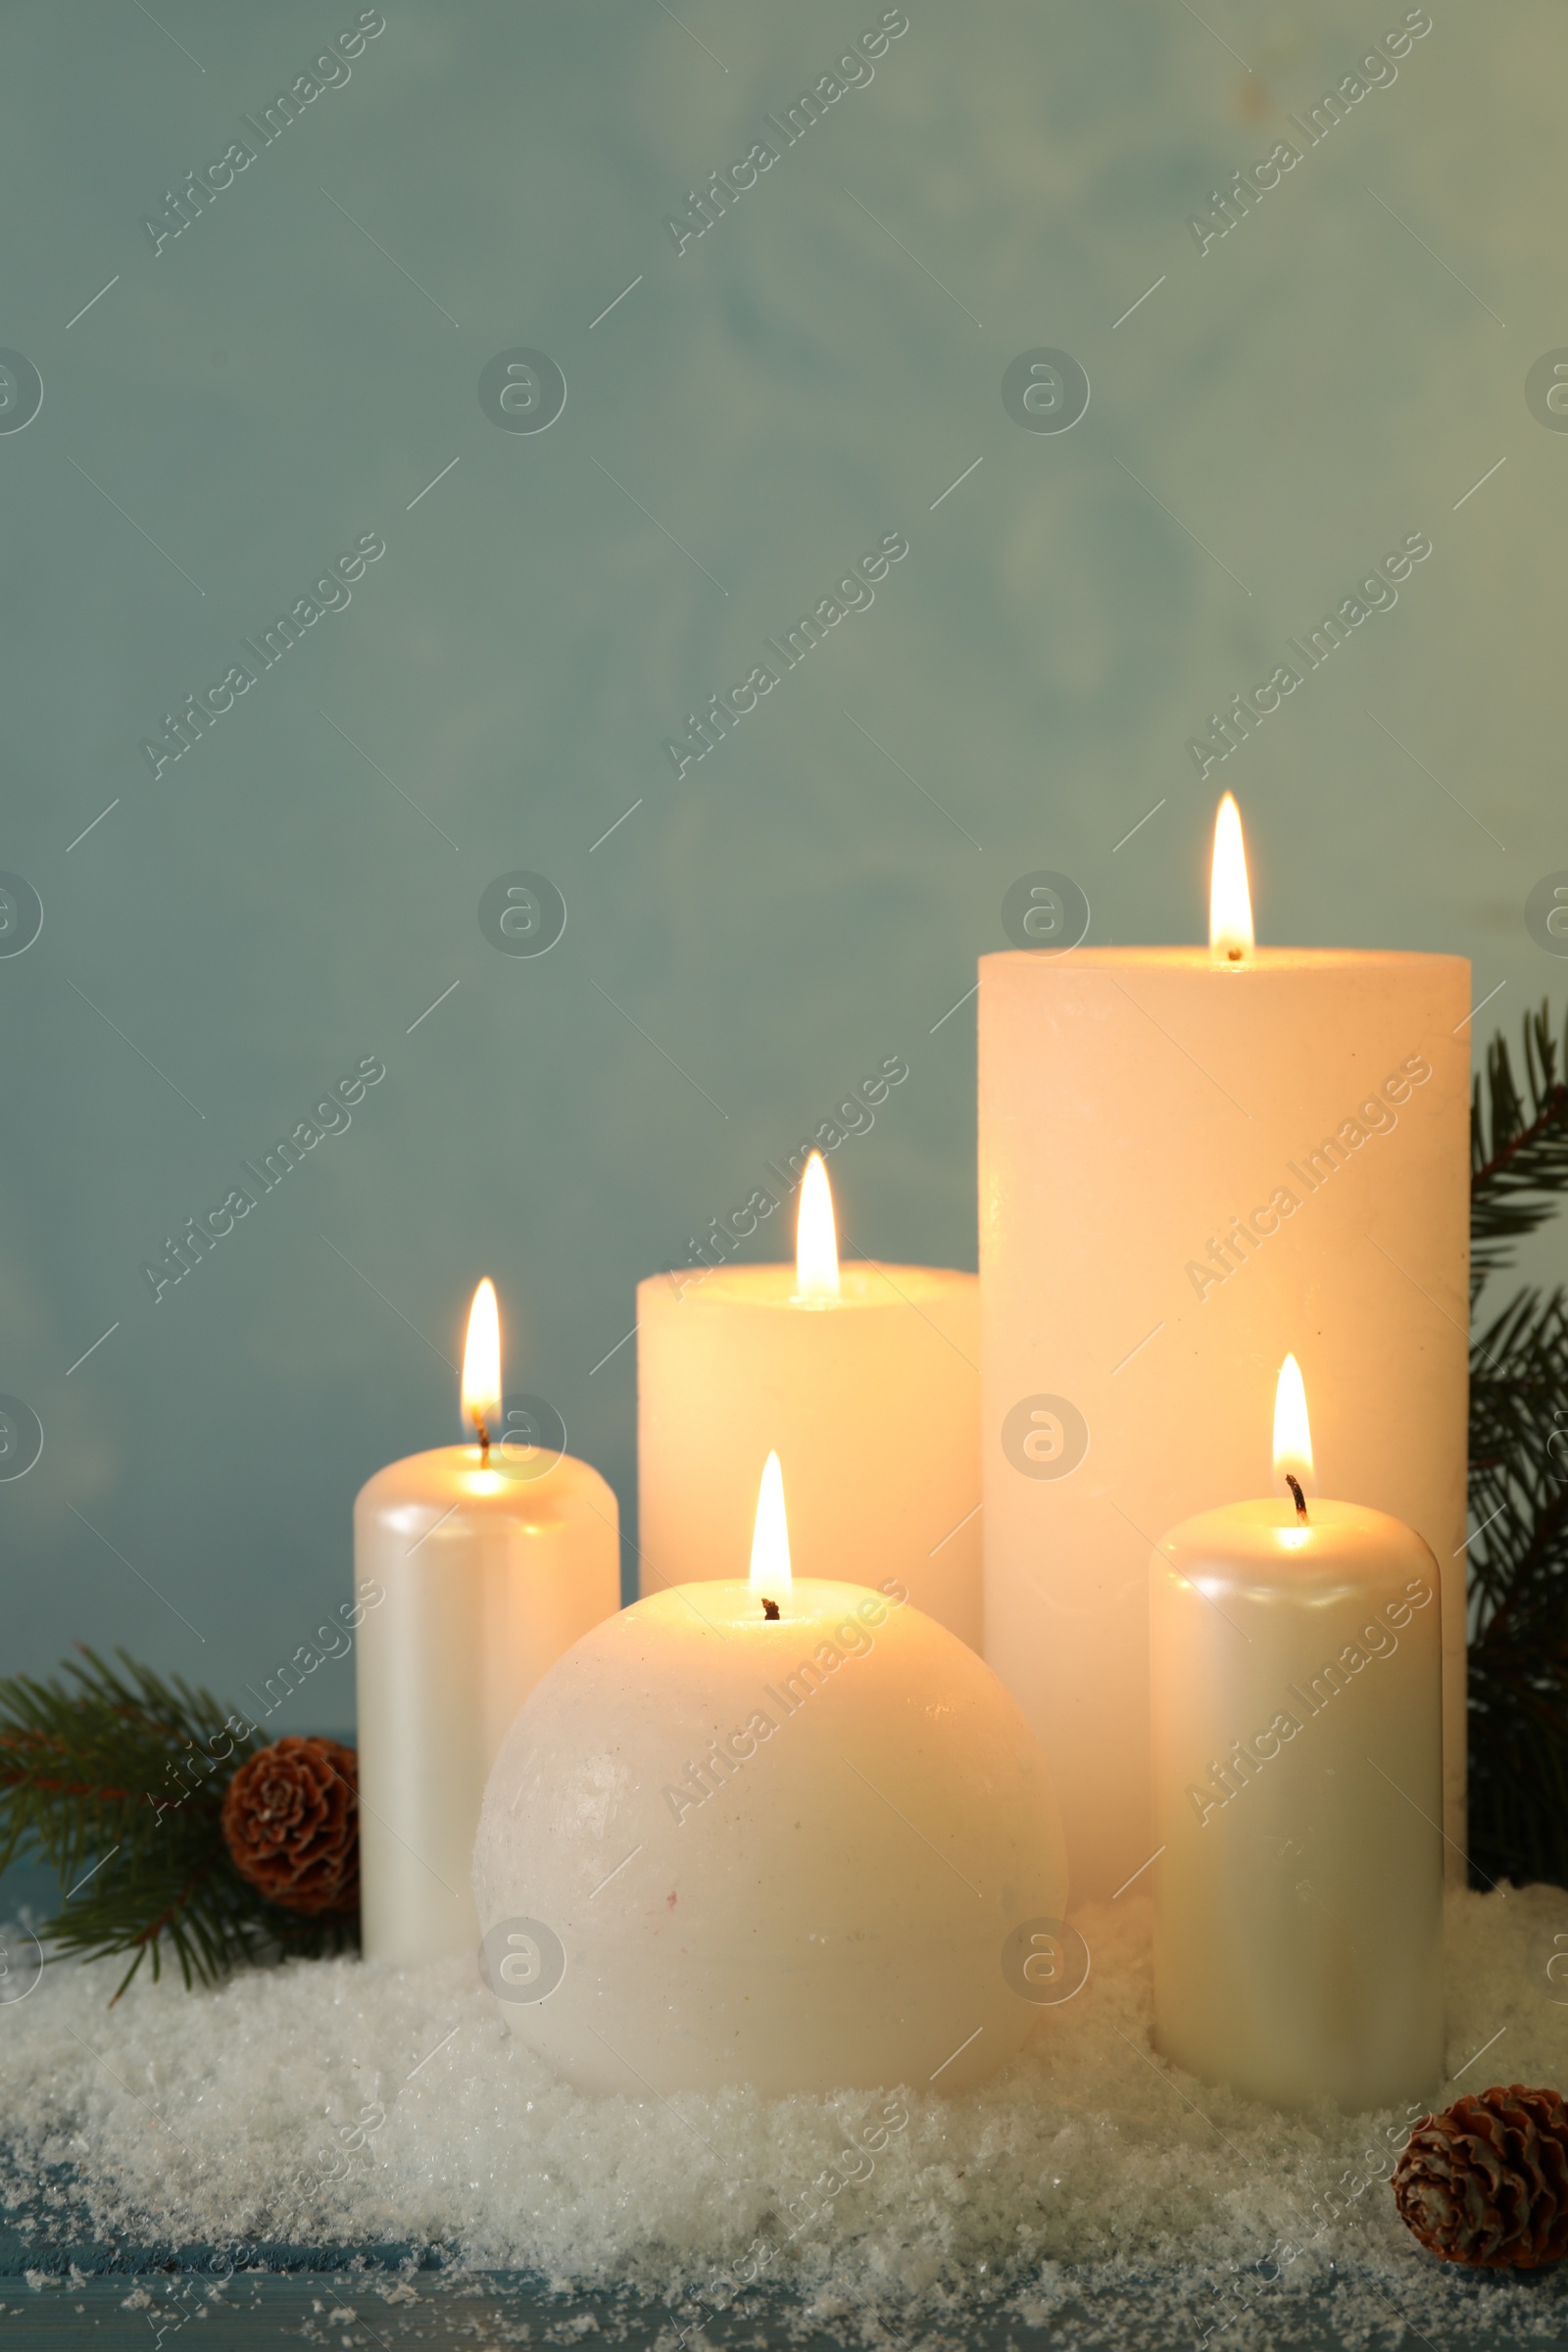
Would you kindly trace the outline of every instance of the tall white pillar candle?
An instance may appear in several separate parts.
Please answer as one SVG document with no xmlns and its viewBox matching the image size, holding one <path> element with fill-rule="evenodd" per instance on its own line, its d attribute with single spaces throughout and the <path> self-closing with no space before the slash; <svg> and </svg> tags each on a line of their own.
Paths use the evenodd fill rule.
<svg viewBox="0 0 1568 2352">
<path fill-rule="evenodd" d="M 1444 2051 L 1440 1578 L 1428 1545 L 1404 1523 L 1357 1505 L 1304 1498 L 1236 1503 L 1193 1516 L 1165 1537 L 1150 1561 L 1155 2008 L 1157 2045 L 1184 2070 L 1278 2107 L 1300 2108 L 1327 2097 L 1352 2113 L 1430 2097 L 1442 2074 Z M 1287 1358 L 1281 1399 L 1297 1367 Z"/>
<path fill-rule="evenodd" d="M 639 1544 L 643 1593 L 679 1582 L 731 1579 L 750 1540 L 758 1475 L 769 1451 L 778 1451 L 789 1483 L 794 1555 L 804 1576 L 830 1576 L 846 1561 L 869 1584 L 897 1578 L 915 1605 L 977 1649 L 981 1641 L 979 1435 L 979 1290 L 976 1276 L 947 1269 L 838 1262 L 827 1175 L 819 1154 L 812 1154 L 802 1184 L 797 1265 L 744 1265 L 646 1279 L 638 1289 Z"/>
<path fill-rule="evenodd" d="M 1446 1828 L 1461 1850 L 1464 1772 L 1464 1562 L 1468 1291 L 1469 965 L 1453 956 L 1255 948 L 1219 915 L 1210 950 L 1107 948 L 996 954 L 979 963 L 979 1130 L 986 1654 L 1033 1720 L 1054 1769 L 1077 1896 L 1109 1896 L 1150 1858 L 1146 1558 L 1164 1527 L 1254 1488 L 1250 1406 L 1292 1346 L 1311 1354 L 1323 1449 L 1343 1491 L 1419 1530 L 1444 1575 Z"/>
<path fill-rule="evenodd" d="M 355 1504 L 355 1578 L 360 1595 L 378 1586 L 383 1596 L 362 1619 L 357 1656 L 362 1931 L 366 1957 L 412 1963 L 479 1946 L 470 1881 L 472 1845 L 487 1775 L 511 1723 L 537 1681 L 566 1648 L 619 1605 L 617 1507 L 613 1494 L 593 1468 L 500 1428 L 499 1342 L 489 1283 L 476 1298 L 464 1382 L 465 1416 L 483 1442 L 435 1449 L 388 1465 L 364 1486 Z"/>
</svg>

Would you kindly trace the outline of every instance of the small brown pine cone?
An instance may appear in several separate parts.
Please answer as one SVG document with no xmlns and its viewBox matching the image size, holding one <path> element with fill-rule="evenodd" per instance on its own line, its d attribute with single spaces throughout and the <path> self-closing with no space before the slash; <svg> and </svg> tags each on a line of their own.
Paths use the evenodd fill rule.
<svg viewBox="0 0 1568 2352">
<path fill-rule="evenodd" d="M 1414 2130 L 1391 2179 L 1397 2209 L 1414 2235 L 1434 2253 L 1447 2260 L 1495 2269 L 1531 2269 L 1568 2256 L 1568 2106 L 1556 2091 L 1515 2085 L 1462 2097 L 1443 2113 L 1425 2118 Z"/>
<path fill-rule="evenodd" d="M 224 1796 L 220 1823 L 230 1855 L 241 1875 L 272 1903 L 305 1915 L 350 1913 L 358 1908 L 359 1894 L 357 1751 L 326 1739 L 286 1736 L 251 1758 L 235 1774 Z"/>
</svg>

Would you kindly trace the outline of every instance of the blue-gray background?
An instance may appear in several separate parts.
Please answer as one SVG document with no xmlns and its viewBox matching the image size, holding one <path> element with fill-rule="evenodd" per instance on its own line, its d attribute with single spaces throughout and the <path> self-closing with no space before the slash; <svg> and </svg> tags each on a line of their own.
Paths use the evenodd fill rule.
<svg viewBox="0 0 1568 2352">
<path fill-rule="evenodd" d="M 1241 797 L 1264 937 L 1470 953 L 1483 1039 L 1568 974 L 1523 927 L 1530 885 L 1568 860 L 1560 785 L 1568 676 L 1561 654 L 1568 443 L 1526 409 L 1529 366 L 1568 339 L 1557 197 L 1568 24 L 1549 1 L 1433 6 L 1433 29 L 1248 219 L 1200 257 L 1186 219 L 1403 16 L 1400 6 L 1171 0 L 908 1 L 909 29 L 711 230 L 677 254 L 662 220 L 881 17 L 878 5 L 385 0 L 385 32 L 156 257 L 141 219 L 300 74 L 356 7 L 103 3 L 4 9 L 0 177 L 8 262 L 0 339 L 42 371 L 42 412 L 0 445 L 6 662 L 1 861 L 42 895 L 42 936 L 1 968 L 0 1386 L 42 1419 L 43 1458 L 0 1494 L 6 1668 L 47 1669 L 80 1637 L 240 1694 L 289 1657 L 347 1592 L 352 1494 L 382 1461 L 458 1435 L 453 1372 L 471 1285 L 489 1271 L 503 1298 L 511 1383 L 552 1398 L 635 1523 L 634 1367 L 633 1284 L 670 1262 L 888 1054 L 911 1073 L 832 1168 L 851 1244 L 887 1257 L 974 1264 L 973 1016 L 963 999 L 1015 875 L 1049 866 L 1080 880 L 1101 941 L 1199 939 L 1216 789 Z M 1434 555 L 1225 766 L 1200 783 L 1186 739 L 1413 530 Z M 715 752 L 677 780 L 662 741 L 887 532 L 907 534 L 908 558 Z M 190 1277 L 154 1303 L 137 1267 L 367 1054 L 386 1080 Z M 138 742 L 368 531 L 387 554 L 189 755 L 154 781 Z M 496 953 L 476 921 L 484 886 L 517 867 L 545 872 L 570 909 L 564 938 L 537 960 Z M 1094 396 L 1069 433 L 1019 430 L 999 397 L 1007 362 L 1040 345 L 1073 353 Z M 518 345 L 550 353 L 570 392 L 547 433 L 501 431 L 476 397 L 485 362 Z M 352 1662 L 310 1682 L 274 1728 L 348 1727 Z"/>
</svg>

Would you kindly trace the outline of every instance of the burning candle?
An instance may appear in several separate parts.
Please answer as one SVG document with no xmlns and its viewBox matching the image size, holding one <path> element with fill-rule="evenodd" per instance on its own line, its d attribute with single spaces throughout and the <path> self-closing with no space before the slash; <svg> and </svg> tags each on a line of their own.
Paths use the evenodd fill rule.
<svg viewBox="0 0 1568 2352">
<path fill-rule="evenodd" d="M 1283 1497 L 1238 1503 L 1193 1516 L 1162 1539 L 1150 1563 L 1157 2046 L 1188 2072 L 1282 2108 L 1329 2098 L 1351 2113 L 1428 2097 L 1440 2080 L 1444 2055 L 1442 1767 L 1440 1577 L 1430 1549 L 1410 1527 L 1376 1510 L 1316 1498 L 1304 1388 L 1294 1356 L 1287 1356 L 1277 1384 L 1274 1455 Z"/>
<path fill-rule="evenodd" d="M 1469 965 L 1458 956 L 1257 947 L 1238 815 L 1227 797 L 1216 829 L 1209 946 L 1004 953 L 980 960 L 979 1120 L 986 1653 L 1037 1726 L 1061 1800 L 1076 1896 L 1110 1896 L 1150 1859 L 1147 1550 L 1170 1522 L 1253 1487 L 1247 1434 L 1250 1408 L 1298 1334 L 1315 1334 L 1320 1433 L 1347 1491 L 1416 1528 L 1444 1567 L 1446 1824 L 1455 1863 L 1463 1845 L 1465 1480 L 1468 1307 Z"/>
<path fill-rule="evenodd" d="M 871 1584 L 897 1577 L 917 1606 L 976 1648 L 981 1640 L 977 1277 L 960 1271 L 866 1263 L 840 1265 L 830 1186 L 820 1153 L 811 1153 L 800 1188 L 796 1264 L 749 1264 L 649 1277 L 638 1288 L 640 1546 L 643 1591 L 673 1581 L 729 1580 L 749 1539 L 757 1463 L 776 1448 L 789 1475 L 795 1556 L 809 1576 L 831 1576 L 841 1564 Z"/>
<path fill-rule="evenodd" d="M 471 1847 L 486 1777 L 505 1733 L 540 1676 L 574 1641 L 619 1605 L 617 1509 L 614 1495 L 596 1471 L 503 1422 L 499 1321 L 494 1288 L 486 1279 L 474 1294 L 464 1362 L 461 1411 L 473 1443 L 426 1451 L 382 1468 L 360 1492 L 355 1506 L 355 1580 L 361 1602 L 379 1589 L 360 1627 L 357 1665 L 363 1941 L 367 1957 L 409 1962 L 475 1948 L 479 1939 L 470 1887 Z"/>
<path fill-rule="evenodd" d="M 1065 1864 L 1045 1760 L 1018 1708 L 978 1655 L 908 1602 L 902 1586 L 794 1579 L 777 1456 L 770 1457 L 759 1493 L 749 1579 L 686 1584 L 643 1598 L 586 1635 L 537 1685 L 507 1739 L 486 1791 L 473 1861 L 486 1974 L 514 2029 L 573 2084 L 634 2096 L 747 2083 L 771 2096 L 856 2085 L 965 2087 L 996 2071 L 1024 2040 L 1059 1951 Z"/>
</svg>

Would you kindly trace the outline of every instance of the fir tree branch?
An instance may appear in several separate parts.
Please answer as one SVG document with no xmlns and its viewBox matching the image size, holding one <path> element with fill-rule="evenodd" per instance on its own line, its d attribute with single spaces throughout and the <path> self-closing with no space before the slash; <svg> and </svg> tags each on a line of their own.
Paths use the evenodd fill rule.
<svg viewBox="0 0 1568 2352">
<path fill-rule="evenodd" d="M 353 1921 L 299 1918 L 270 1903 L 236 1871 L 222 1836 L 220 1804 L 233 1771 L 265 1744 L 252 1725 L 229 1715 L 210 1693 L 159 1676 L 120 1653 L 119 1671 L 85 1648 L 61 1680 L 0 1679 L 0 1870 L 25 1849 L 54 1867 L 64 1890 L 62 1908 L 41 1932 L 52 1957 L 132 1955 L 116 1999 L 146 1960 L 156 1980 L 168 1947 L 187 1986 L 280 1950 L 313 1956 L 353 1942 Z"/>
<path fill-rule="evenodd" d="M 1485 1079 L 1478 1073 L 1473 1085 L 1471 1130 L 1472 1287 L 1478 1292 L 1487 1275 L 1512 1262 L 1516 1243 L 1550 1217 L 1568 1184 L 1568 1088 L 1559 1077 L 1560 1050 L 1552 1034 L 1546 1001 L 1523 1024 L 1524 1092 L 1517 1083 L 1506 1040 L 1499 1032 L 1487 1051 Z"/>
<path fill-rule="evenodd" d="M 1568 1883 L 1568 1298 L 1560 1289 L 1544 1298 L 1529 1290 L 1515 1298 L 1473 1343 L 1470 1430 L 1470 1510 L 1477 1531 L 1470 1545 L 1470 1844 L 1478 1878 Z"/>
<path fill-rule="evenodd" d="M 1568 1302 L 1561 1288 L 1547 1296 L 1523 1290 L 1472 1338 L 1469 1443 L 1469 1632 L 1470 1845 L 1476 1879 L 1568 1884 Z M 1519 1240 L 1545 1222 L 1568 1188 L 1568 1088 L 1560 1076 L 1564 1059 L 1544 1003 L 1523 1021 L 1521 1086 L 1503 1036 L 1494 1037 L 1472 1100 L 1472 1305 L 1490 1274 L 1511 1262 Z"/>
</svg>

